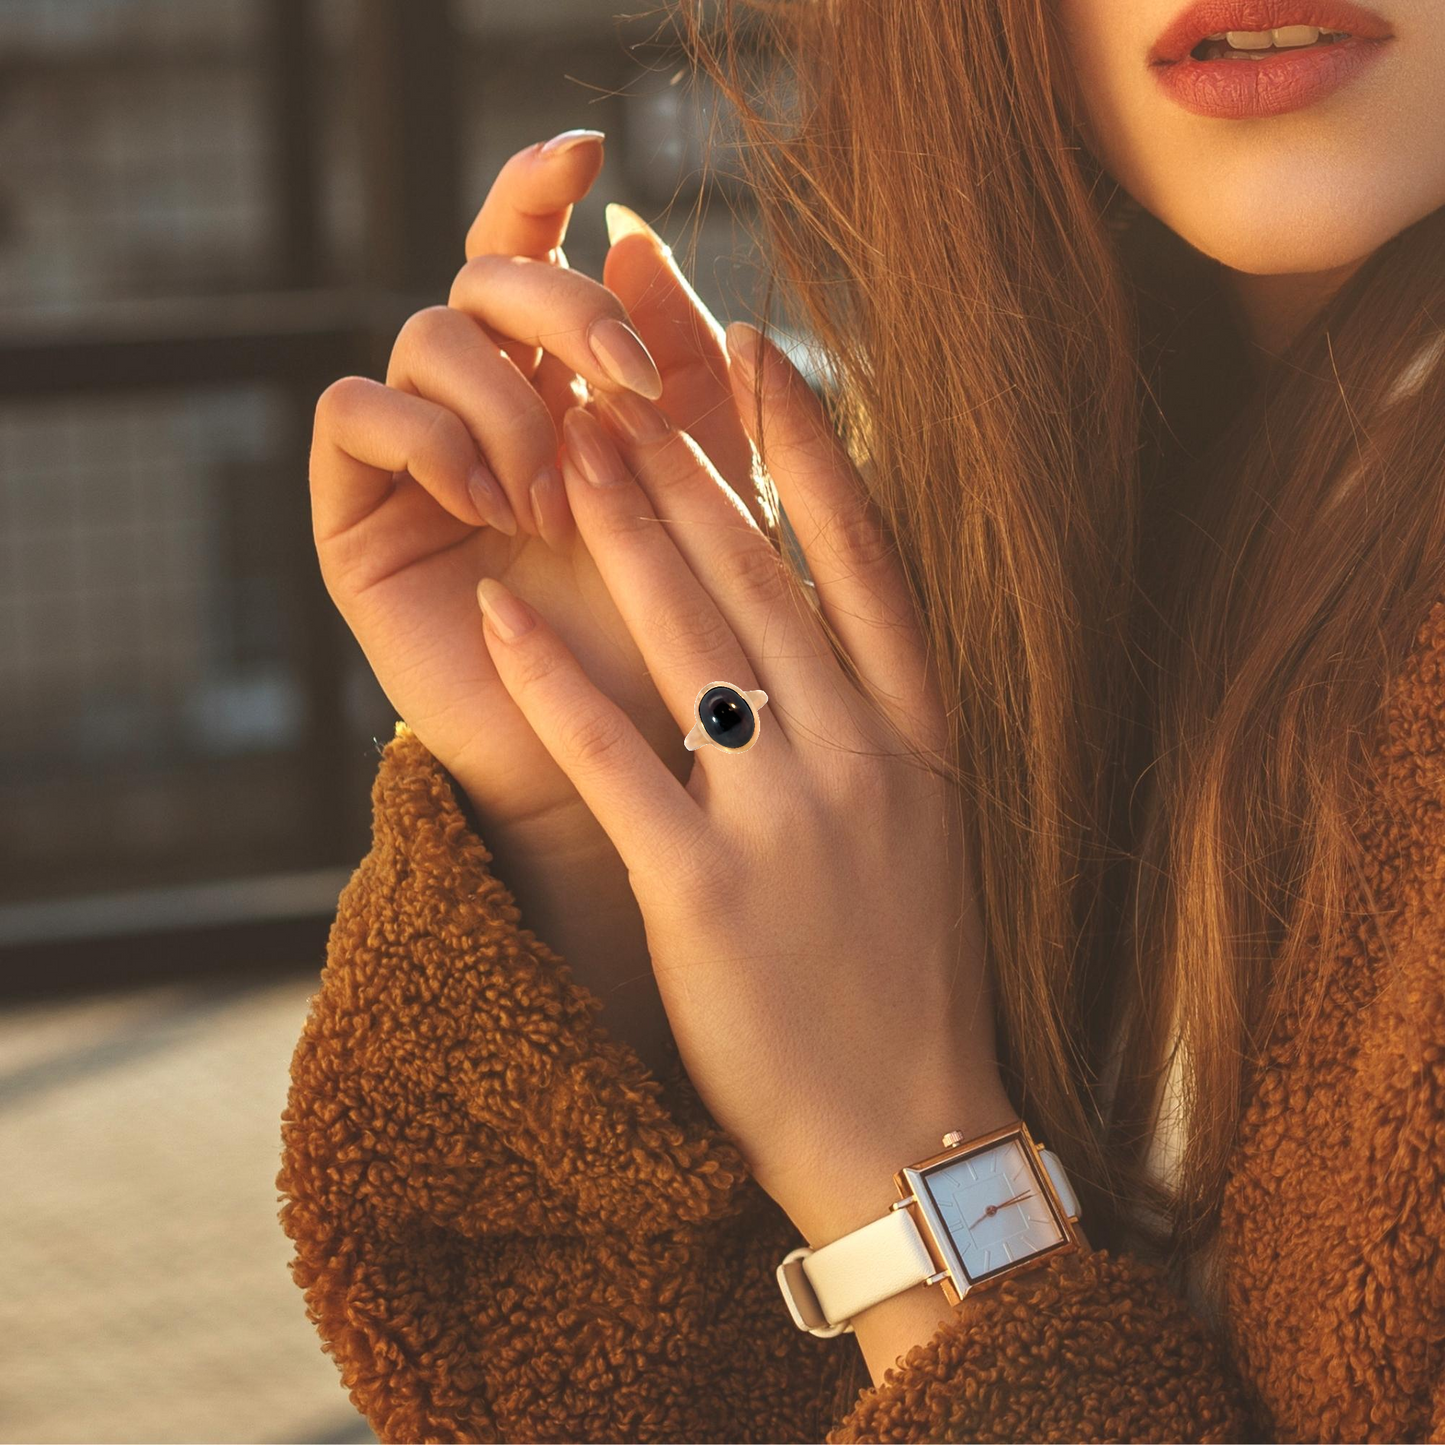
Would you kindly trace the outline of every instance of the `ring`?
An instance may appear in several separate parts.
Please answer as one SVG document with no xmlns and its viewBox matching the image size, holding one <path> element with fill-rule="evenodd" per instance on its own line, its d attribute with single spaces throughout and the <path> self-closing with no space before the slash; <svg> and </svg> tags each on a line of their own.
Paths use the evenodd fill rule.
<svg viewBox="0 0 1445 1445">
<path fill-rule="evenodd" d="M 725 682 L 717 681 L 705 685 L 699 693 L 694 706 L 698 720 L 685 736 L 684 745 L 690 752 L 708 744 L 731 751 L 742 751 L 753 745 L 758 735 L 758 711 L 768 700 L 766 692 L 761 689 L 743 690 Z"/>
</svg>

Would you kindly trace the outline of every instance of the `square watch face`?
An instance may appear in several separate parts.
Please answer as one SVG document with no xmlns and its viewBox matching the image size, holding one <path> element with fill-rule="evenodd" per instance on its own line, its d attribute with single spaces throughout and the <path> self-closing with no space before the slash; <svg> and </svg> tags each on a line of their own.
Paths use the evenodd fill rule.
<svg viewBox="0 0 1445 1445">
<path fill-rule="evenodd" d="M 970 1282 L 978 1282 L 1017 1262 L 1063 1243 L 1066 1238 L 1028 1158 L 1028 1144 L 1020 1137 L 1011 1137 L 922 1172 L 922 1192 L 947 1234 Z"/>
</svg>

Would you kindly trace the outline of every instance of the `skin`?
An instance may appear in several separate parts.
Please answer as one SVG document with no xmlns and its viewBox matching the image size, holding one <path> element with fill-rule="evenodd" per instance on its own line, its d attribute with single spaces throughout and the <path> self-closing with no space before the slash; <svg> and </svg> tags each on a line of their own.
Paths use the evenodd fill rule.
<svg viewBox="0 0 1445 1445">
<path fill-rule="evenodd" d="M 1439 104 L 1445 37 L 1435 0 L 1381 0 L 1372 6 L 1395 32 L 1384 53 L 1366 71 L 1314 104 L 1277 116 L 1238 120 L 1196 116 L 1174 103 L 1159 85 L 1146 60 L 1150 47 L 1180 9 L 1179 0 L 1055 0 L 1075 81 L 1084 139 L 1110 174 L 1152 214 L 1222 268 L 1222 276 L 1265 367 L 1300 325 L 1384 242 L 1445 203 L 1445 112 Z M 1310 0 L 1300 0 L 1293 23 L 1310 23 Z"/>
<path fill-rule="evenodd" d="M 817 583 L 815 599 L 797 596 L 758 523 L 746 328 L 721 332 L 654 236 L 633 233 L 611 246 L 600 284 L 570 271 L 561 248 L 572 211 L 602 167 L 596 136 L 550 157 L 530 146 L 509 160 L 472 227 L 451 297 L 402 329 L 385 384 L 345 377 L 321 398 L 312 457 L 313 522 L 323 578 L 396 708 L 465 790 L 526 918 L 607 1005 L 604 1021 L 656 1070 L 669 1031 L 702 1098 L 811 1245 L 825 1243 L 881 1214 L 895 1198 L 893 1171 L 936 1151 L 946 1129 L 979 1134 L 1015 1120 L 994 1061 L 992 1005 L 977 916 L 956 901 L 973 896 L 973 862 L 959 853 L 957 799 L 900 759 L 902 745 L 937 743 L 944 714 L 887 540 L 802 377 L 774 350 L 761 351 L 772 475 Z M 1267 119 L 1225 122 L 1184 112 L 1160 91 L 1144 56 L 1174 12 L 1173 0 L 1059 0 L 1088 141 L 1125 190 L 1216 263 L 1264 359 L 1383 242 L 1445 202 L 1445 125 L 1435 101 L 1445 42 L 1428 0 L 1391 0 L 1391 49 L 1369 72 L 1311 107 Z M 859 1314 L 854 1329 L 874 1380 L 955 1313 L 938 1288 L 918 1286 Z M 770 693 L 748 756 L 682 748 L 699 685 L 718 678 Z M 587 352 L 587 329 L 602 316 L 636 330 L 631 391 Z M 888 704 L 866 706 L 830 653 L 812 608 L 818 607 Z M 485 457 L 511 511 L 478 512 L 466 481 Z M 601 397 L 630 398 L 631 416 L 670 422 L 656 441 L 638 442 Z M 550 462 L 561 470 L 543 489 L 541 526 L 531 509 L 530 483 Z M 500 628 L 510 603 L 530 626 L 508 639 Z M 839 1058 L 889 1060 L 888 1070 L 838 1068 Z M 593 487 L 588 468 L 615 473 L 614 487 Z M 897 988 L 897 959 L 908 959 L 909 989 Z"/>
<path fill-rule="evenodd" d="M 1016 1120 L 995 1063 L 992 1000 L 977 909 L 957 904 L 976 895 L 977 877 L 960 844 L 958 792 L 915 763 L 908 749 L 934 753 L 946 744 L 946 708 L 898 558 L 859 478 L 802 375 L 744 324 L 728 328 L 737 412 L 750 417 L 749 352 L 762 368 L 771 471 L 816 585 L 816 610 L 705 454 L 638 396 L 621 401 L 657 439 L 635 441 L 610 405 L 605 426 L 578 407 L 566 413 L 563 469 L 574 520 L 681 733 L 692 727 L 699 687 L 717 679 L 769 693 L 747 752 L 703 746 L 685 783 L 665 768 L 627 713 L 603 693 L 544 615 L 491 577 L 478 585 L 487 643 L 503 685 L 619 850 L 643 915 L 652 966 L 685 1068 L 712 1115 L 738 1142 L 754 1176 L 815 1247 L 880 1216 L 897 1196 L 891 1181 L 898 1166 L 935 1154 L 949 1128 L 976 1135 Z M 920 1285 L 855 1316 L 854 1331 L 875 1378 L 952 1313 L 940 1290 Z M 881 709 L 847 679 L 817 613 L 826 616 Z M 887 1068 L 849 1068 L 854 1059 L 888 1060 Z M 899 986 L 898 959 L 908 959 L 907 988 Z"/>
<path fill-rule="evenodd" d="M 1015 1120 L 995 1064 L 992 1003 L 983 962 L 973 865 L 961 850 L 959 798 L 905 754 L 942 745 L 945 713 L 894 549 L 805 379 L 772 347 L 760 352 L 772 473 L 816 586 L 800 588 L 758 522 L 746 327 L 721 333 L 654 235 L 634 232 L 611 246 L 600 285 L 567 269 L 560 247 L 572 209 L 602 164 L 595 137 L 551 158 L 533 146 L 511 158 L 473 226 L 448 306 L 419 313 L 399 335 L 385 383 L 343 377 L 320 398 L 312 451 L 313 528 L 324 581 L 398 712 L 467 792 L 495 861 L 532 925 L 607 1004 L 604 1023 L 656 1070 L 666 1029 L 711 1113 L 736 1137 L 756 1176 L 815 1246 L 880 1215 L 894 1198 L 893 1170 L 937 1151 L 945 1130 L 979 1134 Z M 720 678 L 775 697 L 746 756 L 682 747 L 700 685 Z M 951 1313 L 940 1289 L 918 1286 L 855 1317 L 856 1337 L 875 1376 Z M 658 403 L 615 383 L 581 344 L 597 316 L 629 320 L 656 363 Z M 466 489 L 479 457 L 488 461 L 520 527 L 514 535 L 491 524 Z M 528 480 L 556 460 L 564 487 L 548 496 L 540 530 L 528 509 Z M 830 649 L 819 612 L 884 703 L 864 701 Z M 509 642 L 478 609 L 483 598 L 495 619 L 510 600 L 533 625 Z M 618 400 L 661 435 L 644 443 L 630 435 Z M 888 1070 L 839 1067 L 839 1058 L 896 1060 Z M 618 484 L 595 488 L 587 469 L 611 471 Z M 908 959 L 909 988 L 898 988 L 898 959 Z"/>
<path fill-rule="evenodd" d="M 545 489 L 540 527 L 529 496 L 532 479 L 559 461 L 559 419 L 568 406 L 619 387 L 585 347 L 586 330 L 599 316 L 630 322 L 662 383 L 661 406 L 706 452 L 758 516 L 749 441 L 733 408 L 722 334 L 658 239 L 643 232 L 626 235 L 608 251 L 601 284 L 568 268 L 562 247 L 575 203 L 590 191 L 604 160 L 601 134 L 581 131 L 549 155 L 538 140 L 512 156 L 498 174 L 465 238 L 465 260 L 447 301 L 410 317 L 396 339 L 384 384 L 362 377 L 339 378 L 318 399 L 311 454 L 313 534 L 323 581 L 397 712 L 463 788 L 479 820 L 480 832 L 530 927 L 569 962 L 574 978 L 604 1000 L 603 1023 L 656 1073 L 663 1070 L 670 1030 L 649 962 L 641 915 L 616 849 L 501 685 L 482 636 L 474 591 L 480 576 L 498 576 L 542 608 L 599 685 L 626 710 L 669 768 L 685 778 L 692 760 L 571 519 L 559 471 Z M 468 477 L 480 461 L 488 463 L 505 501 L 484 515 L 468 493 Z"/>
</svg>

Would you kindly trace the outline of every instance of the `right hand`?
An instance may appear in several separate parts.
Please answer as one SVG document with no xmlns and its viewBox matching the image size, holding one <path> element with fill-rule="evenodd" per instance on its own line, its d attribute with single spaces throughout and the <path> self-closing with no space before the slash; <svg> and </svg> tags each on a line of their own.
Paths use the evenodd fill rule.
<svg viewBox="0 0 1445 1445">
<path fill-rule="evenodd" d="M 467 235 L 466 259 L 447 304 L 420 311 L 403 325 L 392 352 L 386 384 L 351 376 L 330 385 L 318 402 L 311 457 L 313 532 L 324 582 L 396 711 L 468 794 L 498 865 L 536 930 L 563 954 L 583 981 L 602 983 L 610 967 L 642 981 L 653 1039 L 664 1025 L 645 951 L 641 917 L 614 847 L 501 684 L 483 639 L 475 589 L 482 575 L 497 576 L 549 618 L 602 689 L 624 709 L 681 781 L 693 761 L 572 521 L 560 477 L 542 483 L 543 537 L 532 509 L 529 485 L 558 461 L 560 415 L 588 398 L 588 388 L 619 389 L 586 346 L 587 329 L 598 317 L 633 324 L 661 377 L 660 407 L 694 439 L 763 525 L 751 467 L 752 449 L 734 404 L 722 331 L 665 252 L 641 232 L 621 237 L 606 256 L 605 286 L 569 268 L 561 248 L 574 203 L 589 191 L 601 167 L 602 143 L 589 139 L 548 157 L 531 145 L 505 163 Z M 468 478 L 479 459 L 486 461 L 506 500 L 483 516 L 469 494 Z M 571 941 L 596 951 L 616 940 L 616 961 L 593 957 L 589 974 Z M 497 528 L 511 516 L 516 534 Z"/>
</svg>

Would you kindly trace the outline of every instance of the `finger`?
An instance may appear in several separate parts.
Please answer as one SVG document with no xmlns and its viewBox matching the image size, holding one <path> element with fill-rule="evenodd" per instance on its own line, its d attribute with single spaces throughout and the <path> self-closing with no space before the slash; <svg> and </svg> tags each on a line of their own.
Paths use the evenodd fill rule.
<svg viewBox="0 0 1445 1445">
<path fill-rule="evenodd" d="M 401 328 L 390 361 L 386 384 L 428 398 L 449 409 L 464 421 L 503 495 L 504 521 L 491 520 L 504 531 L 541 535 L 534 504 L 541 502 L 551 545 L 560 542 L 558 505 L 565 517 L 565 495 L 557 463 L 558 435 L 552 417 L 535 389 L 468 314 L 439 304 L 413 314 Z"/>
<path fill-rule="evenodd" d="M 724 332 L 675 262 L 671 249 L 636 212 L 616 202 L 605 207 L 610 247 L 604 263 L 603 284 L 619 298 L 654 359 L 663 378 L 662 410 L 699 445 L 719 473 L 742 499 L 753 517 L 768 530 L 772 524 L 754 483 L 751 442 L 734 406 Z"/>
<path fill-rule="evenodd" d="M 814 582 L 820 608 L 854 666 L 897 725 L 921 747 L 939 747 L 941 705 L 935 675 L 928 663 L 926 642 L 891 533 L 837 437 L 823 407 L 798 369 L 753 327 L 736 321 L 727 330 L 738 410 L 751 432 L 758 424 L 753 365 L 761 374 L 762 425 L 767 437 L 767 465 Z"/>
<path fill-rule="evenodd" d="M 600 283 L 577 271 L 520 256 L 483 255 L 468 262 L 454 280 L 447 304 L 471 315 L 492 330 L 527 345 L 538 345 L 596 386 L 605 389 L 627 388 L 653 398 L 662 395 L 662 381 L 652 356 L 628 323 L 622 303 Z"/>
<path fill-rule="evenodd" d="M 838 664 L 811 597 L 771 539 L 758 526 L 741 501 L 691 436 L 671 426 L 661 407 L 629 393 L 611 393 L 596 398 L 597 412 L 661 525 L 695 578 L 718 581 L 707 588 L 766 690 L 787 697 L 814 696 L 831 689 L 839 674 Z M 590 415 L 574 425 L 591 436 Z"/>
<path fill-rule="evenodd" d="M 318 546 L 333 542 L 365 520 L 391 497 L 397 488 L 396 473 L 408 473 L 447 511 L 470 528 L 486 523 L 472 499 L 470 487 L 480 460 L 471 434 L 458 416 L 434 402 L 402 392 L 363 377 L 345 377 L 329 385 L 318 400 L 310 463 L 313 529 Z"/>
<path fill-rule="evenodd" d="M 743 691 L 761 686 L 753 665 L 719 606 L 685 560 L 598 421 L 579 407 L 564 415 L 562 465 L 569 500 L 578 531 L 642 657 L 660 697 L 683 732 L 693 727 L 700 688 L 720 679 Z M 768 743 L 768 755 L 776 757 L 779 738 Z"/>
<path fill-rule="evenodd" d="M 466 235 L 465 252 L 467 260 L 486 254 L 519 255 L 545 260 L 563 242 L 575 203 L 589 192 L 603 164 L 603 132 L 582 129 L 567 131 L 546 142 L 537 142 L 512 155 L 502 167 Z"/>
<path fill-rule="evenodd" d="M 694 838 L 703 819 L 700 808 L 620 707 L 593 685 L 569 648 L 544 618 L 494 578 L 482 578 L 477 595 L 486 620 L 482 630 L 500 680 L 548 752 L 573 783 L 631 873 L 646 876 L 668 866 L 685 840 Z"/>
<path fill-rule="evenodd" d="M 560 249 L 576 202 L 591 189 L 603 160 L 601 131 L 571 130 L 515 153 L 502 167 L 467 234 L 464 251 L 468 260 L 484 254 L 524 255 L 567 266 Z M 528 346 L 494 335 L 526 378 L 534 375 L 544 355 L 540 347 Z"/>
</svg>

